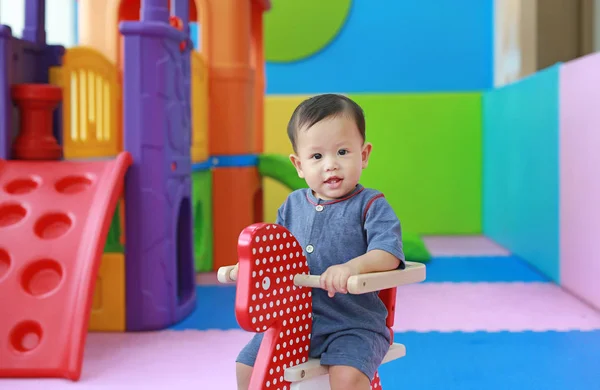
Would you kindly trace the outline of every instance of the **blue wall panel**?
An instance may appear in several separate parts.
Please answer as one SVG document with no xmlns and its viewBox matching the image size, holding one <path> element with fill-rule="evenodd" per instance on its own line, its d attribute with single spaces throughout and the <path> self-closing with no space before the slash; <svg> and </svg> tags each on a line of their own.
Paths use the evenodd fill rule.
<svg viewBox="0 0 600 390">
<path fill-rule="evenodd" d="M 285 64 L 267 63 L 267 94 L 310 94 L 326 92 L 376 92 L 480 91 L 493 86 L 493 0 L 354 0 L 347 22 L 336 39 L 316 55 L 297 62 Z"/>
<path fill-rule="evenodd" d="M 483 211 L 483 229 L 485 234 L 529 262 L 555 282 L 559 282 L 559 163 L 558 155 L 559 109 L 559 64 L 518 82 L 484 94 L 483 103 L 484 124 Z"/>
</svg>

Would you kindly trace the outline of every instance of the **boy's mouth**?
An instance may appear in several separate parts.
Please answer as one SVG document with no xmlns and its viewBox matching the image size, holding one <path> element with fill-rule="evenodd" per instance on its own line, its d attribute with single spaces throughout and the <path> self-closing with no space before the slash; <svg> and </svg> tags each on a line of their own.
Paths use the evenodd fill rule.
<svg viewBox="0 0 600 390">
<path fill-rule="evenodd" d="M 329 178 L 323 183 L 330 184 L 336 184 L 342 181 L 342 179 L 336 176 L 334 176 Z"/>
</svg>

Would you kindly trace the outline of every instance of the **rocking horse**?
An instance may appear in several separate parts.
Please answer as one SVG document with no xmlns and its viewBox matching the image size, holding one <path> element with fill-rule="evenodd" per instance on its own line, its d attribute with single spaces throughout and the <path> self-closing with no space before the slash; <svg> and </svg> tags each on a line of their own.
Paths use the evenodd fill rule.
<svg viewBox="0 0 600 390">
<path fill-rule="evenodd" d="M 328 368 L 321 365 L 319 359 L 309 359 L 309 350 L 312 325 L 312 288 L 320 288 L 319 275 L 310 275 L 304 252 L 296 239 L 286 228 L 275 224 L 257 223 L 247 227 L 241 232 L 238 242 L 238 260 L 239 264 L 235 305 L 236 318 L 241 328 L 250 332 L 265 332 L 251 378 L 249 390 L 330 390 Z M 425 281 L 425 265 L 418 263 L 406 262 L 405 269 L 352 276 L 347 283 L 348 294 L 359 294 L 377 291 L 388 311 L 386 324 L 392 337 L 391 346 L 382 363 L 386 363 L 405 356 L 406 350 L 404 345 L 393 342 L 393 326 L 397 286 Z M 229 266 L 218 269 L 218 280 L 222 283 L 233 283 L 231 272 L 235 266 Z M 378 372 L 371 383 L 371 389 L 382 390 Z"/>
</svg>

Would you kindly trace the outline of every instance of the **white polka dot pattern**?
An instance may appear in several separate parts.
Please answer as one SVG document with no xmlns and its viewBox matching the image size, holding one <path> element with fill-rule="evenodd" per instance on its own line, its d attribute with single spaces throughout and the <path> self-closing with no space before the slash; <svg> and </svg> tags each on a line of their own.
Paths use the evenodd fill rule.
<svg viewBox="0 0 600 390">
<path fill-rule="evenodd" d="M 312 327 L 312 309 L 311 288 L 296 287 L 293 282 L 295 274 L 308 274 L 309 270 L 301 246 L 288 230 L 279 225 L 259 223 L 251 225 L 241 233 L 238 245 L 239 267 L 236 300 L 236 315 L 238 322 L 243 329 L 258 333 L 265 332 L 253 372 L 250 389 L 281 390 L 290 390 L 290 383 L 284 380 L 284 369 L 307 361 Z"/>
<path fill-rule="evenodd" d="M 371 382 L 371 390 L 382 390 L 382 385 L 381 387 L 380 379 L 378 371 L 376 371 L 373 379 Z"/>
</svg>

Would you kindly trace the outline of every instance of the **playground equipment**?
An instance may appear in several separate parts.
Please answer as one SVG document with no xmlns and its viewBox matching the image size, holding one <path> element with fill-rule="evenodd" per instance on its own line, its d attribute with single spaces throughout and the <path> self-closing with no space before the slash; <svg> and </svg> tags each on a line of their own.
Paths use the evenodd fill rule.
<svg viewBox="0 0 600 390">
<path fill-rule="evenodd" d="M 192 51 L 189 35 L 190 0 L 145 0 L 140 3 L 132 0 L 80 0 L 80 11 L 92 20 L 92 11 L 137 13 L 112 29 L 96 22 L 96 37 L 109 31 L 122 56 L 118 61 L 109 59 L 92 45 L 67 49 L 45 44 L 45 0 L 26 0 L 24 38 L 16 39 L 8 26 L 0 26 L 0 130 L 0 296 L 12 298 L 0 300 L 0 332 L 8 342 L 0 344 L 0 377 L 65 377 L 74 380 L 80 378 L 86 330 L 150 330 L 166 328 L 186 317 L 195 307 L 193 223 L 192 165 L 201 164 L 209 176 L 217 163 L 194 162 L 191 151 L 208 159 L 211 144 L 217 152 L 232 154 L 219 159 L 229 162 L 240 149 L 225 147 L 243 131 L 248 149 L 254 151 L 254 117 L 247 112 L 236 117 L 253 128 L 239 128 L 236 121 L 219 121 L 220 116 L 231 117 L 226 110 L 253 106 L 263 77 L 254 75 L 262 57 L 260 40 L 250 47 L 250 26 L 256 39 L 268 1 L 244 0 L 197 1 L 203 5 L 205 25 L 210 26 L 210 35 L 225 40 L 208 51 L 205 68 Z M 235 193 L 239 208 L 247 206 L 245 215 L 234 220 L 215 214 L 229 230 L 220 232 L 220 237 L 235 234 L 255 218 L 256 191 L 247 192 L 248 187 L 231 189 L 229 182 L 241 183 L 233 169 L 216 175 L 212 193 Z M 193 124 L 205 123 L 191 113 L 209 113 L 216 138 L 209 141 L 206 125 L 202 135 L 192 131 Z"/>
<path fill-rule="evenodd" d="M 101 138 L 105 144 L 111 140 L 110 155 L 124 148 L 132 153 L 136 164 L 127 178 L 126 193 L 110 235 L 105 256 L 107 262 L 120 257 L 120 263 L 107 267 L 99 280 L 103 283 L 122 286 L 123 294 L 108 296 L 110 289 L 97 288 L 97 294 L 102 294 L 103 307 L 93 311 L 90 330 L 144 330 L 161 329 L 181 320 L 191 311 L 185 301 L 194 294 L 194 271 L 208 271 L 235 256 L 235 243 L 240 230 L 249 224 L 262 220 L 262 186 L 257 167 L 251 162 L 262 149 L 262 118 L 264 87 L 262 17 L 271 4 L 264 0 L 183 0 L 173 1 L 151 0 L 79 0 L 79 33 L 81 46 L 66 50 L 62 67 L 53 69 L 53 82 L 63 87 L 70 104 L 63 107 L 66 157 L 89 157 L 100 152 L 98 146 L 91 149 L 90 134 L 94 128 L 91 120 L 86 120 L 86 100 L 77 99 L 89 91 L 90 81 L 104 85 L 102 99 L 87 99 L 87 103 L 107 101 L 101 109 L 109 112 L 111 136 Z M 149 37 L 142 46 L 136 42 L 142 36 L 156 35 L 158 29 L 152 28 L 159 21 L 178 43 L 173 52 L 154 45 Z M 202 43 L 196 50 L 192 45 L 189 24 L 192 20 L 200 24 Z M 159 224 L 147 222 L 158 218 L 155 209 L 174 231 L 164 231 Z M 183 57 L 180 66 L 168 59 L 179 54 Z M 166 268 L 169 275 L 166 279 L 155 270 Z M 183 89 L 174 80 L 183 77 Z M 178 190 L 174 184 L 178 179 L 183 186 Z M 84 145 L 91 151 L 82 156 Z M 185 198 L 178 210 L 179 197 Z M 160 244 L 160 236 L 169 238 Z M 156 72 L 166 76 L 156 79 Z M 156 96 L 148 98 L 148 90 Z"/>
<path fill-rule="evenodd" d="M 276 224 L 256 223 L 245 228 L 239 236 L 238 247 L 239 270 L 236 280 L 231 279 L 231 272 L 235 266 L 220 267 L 217 279 L 222 283 L 237 282 L 235 309 L 238 322 L 242 328 L 250 332 L 265 332 L 254 368 L 250 386 L 250 390 L 271 389 L 310 390 L 329 390 L 328 369 L 320 364 L 318 359 L 309 359 L 308 355 L 312 325 L 312 311 L 311 288 L 320 288 L 319 276 L 311 275 L 302 248 L 296 239 L 285 227 Z M 354 276 L 348 280 L 348 290 L 351 295 L 377 291 L 388 310 L 386 324 L 390 331 L 392 343 L 383 363 L 405 356 L 406 350 L 404 345 L 393 342 L 393 327 L 397 286 L 425 281 L 425 264 L 408 262 L 405 269 Z M 382 389 L 377 373 L 371 384 L 371 389 Z"/>
<path fill-rule="evenodd" d="M 8 25 L 1 28 L 6 63 L 0 65 L 5 83 L 0 96 L 3 121 L 0 125 L 0 158 L 20 158 L 21 144 L 29 140 L 26 131 L 11 142 L 17 133 L 9 90 L 10 85 L 22 82 L 53 85 L 60 88 L 62 97 L 53 116 L 53 154 L 60 153 L 66 160 L 111 159 L 127 149 L 135 162 L 126 178 L 127 193 L 120 194 L 117 209 L 114 213 L 96 282 L 89 329 L 100 331 L 128 331 L 161 329 L 181 321 L 194 307 L 195 271 L 210 271 L 214 265 L 235 257 L 235 240 L 243 227 L 262 219 L 261 177 L 253 160 L 262 149 L 262 117 L 264 86 L 262 31 L 262 14 L 271 6 L 267 0 L 143 0 L 78 0 L 80 46 L 66 49 L 45 44 L 45 0 L 27 0 L 24 39 L 15 39 Z M 191 44 L 188 20 L 197 20 L 202 26 L 202 49 L 196 51 Z"/>
</svg>

